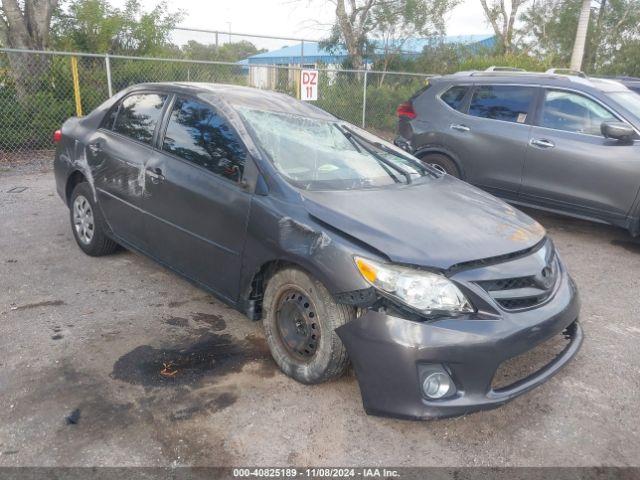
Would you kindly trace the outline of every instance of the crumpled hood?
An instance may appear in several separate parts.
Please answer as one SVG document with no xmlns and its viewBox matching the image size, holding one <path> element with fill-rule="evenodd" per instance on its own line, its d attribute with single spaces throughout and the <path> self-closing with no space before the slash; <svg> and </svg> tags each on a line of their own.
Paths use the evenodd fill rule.
<svg viewBox="0 0 640 480">
<path fill-rule="evenodd" d="M 495 197 L 452 177 L 447 175 L 434 179 L 427 178 L 419 183 L 389 188 L 342 191 L 302 191 L 303 203 L 310 215 L 383 253 L 394 262 L 445 269 L 459 263 L 489 258 L 524 250 L 537 244 L 545 235 L 545 230 L 538 222 Z"/>
</svg>

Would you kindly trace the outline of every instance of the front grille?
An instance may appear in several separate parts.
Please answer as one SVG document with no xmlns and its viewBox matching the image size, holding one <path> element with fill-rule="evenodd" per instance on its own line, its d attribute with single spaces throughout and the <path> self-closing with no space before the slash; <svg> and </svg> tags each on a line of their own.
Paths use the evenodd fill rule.
<svg viewBox="0 0 640 480">
<path fill-rule="evenodd" d="M 575 334 L 576 326 L 575 321 L 561 333 L 554 336 L 530 350 L 524 353 L 507 360 L 500 364 L 494 375 L 491 386 L 494 391 L 505 390 L 511 388 L 515 384 L 535 374 L 556 359 L 568 346 Z"/>
<path fill-rule="evenodd" d="M 550 295 L 541 295 L 539 296 L 530 297 L 524 298 L 502 299 L 497 300 L 501 307 L 507 310 L 514 310 L 530 308 L 540 304 L 544 302 Z"/>
<path fill-rule="evenodd" d="M 503 279 L 483 281 L 478 282 L 486 291 L 502 290 L 509 290 L 514 289 L 536 287 L 533 276 L 529 276 L 525 277 L 522 277 Z"/>
<path fill-rule="evenodd" d="M 537 275 L 477 281 L 476 283 L 486 291 L 500 307 L 506 310 L 521 310 L 535 307 L 543 303 L 551 297 L 558 279 L 559 267 L 557 257 L 553 255 L 547 261 L 545 265 Z"/>
</svg>

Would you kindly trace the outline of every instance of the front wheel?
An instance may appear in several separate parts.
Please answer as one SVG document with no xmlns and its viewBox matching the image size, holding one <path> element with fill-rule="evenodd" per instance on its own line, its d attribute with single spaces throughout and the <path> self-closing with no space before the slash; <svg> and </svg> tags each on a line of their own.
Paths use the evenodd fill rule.
<svg viewBox="0 0 640 480">
<path fill-rule="evenodd" d="M 266 339 L 273 357 L 283 372 L 301 383 L 310 384 L 320 383 L 342 375 L 348 364 L 348 357 L 345 347 L 334 330 L 355 317 L 355 308 L 336 303 L 324 285 L 302 270 L 295 268 L 286 268 L 274 274 L 268 282 L 264 297 L 264 327 Z"/>
</svg>

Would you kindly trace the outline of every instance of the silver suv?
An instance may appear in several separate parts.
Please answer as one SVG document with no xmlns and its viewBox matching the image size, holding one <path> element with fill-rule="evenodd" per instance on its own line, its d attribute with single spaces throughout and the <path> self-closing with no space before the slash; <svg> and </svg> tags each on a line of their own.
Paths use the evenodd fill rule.
<svg viewBox="0 0 640 480">
<path fill-rule="evenodd" d="M 428 85 L 398 107 L 398 134 L 395 143 L 424 161 L 512 203 L 539 208 L 624 227 L 634 236 L 640 233 L 640 97 L 618 81 L 557 74 L 521 72 L 462 72 L 432 79 Z"/>
</svg>

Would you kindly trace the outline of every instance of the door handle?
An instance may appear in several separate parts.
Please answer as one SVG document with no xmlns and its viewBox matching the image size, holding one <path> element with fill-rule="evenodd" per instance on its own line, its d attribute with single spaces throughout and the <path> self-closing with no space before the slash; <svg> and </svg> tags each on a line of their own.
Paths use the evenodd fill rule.
<svg viewBox="0 0 640 480">
<path fill-rule="evenodd" d="M 145 170 L 145 174 L 151 178 L 153 183 L 159 183 L 159 182 L 164 180 L 165 178 L 162 173 L 162 169 L 155 167 L 157 168 L 148 168 Z"/>
<path fill-rule="evenodd" d="M 451 129 L 462 132 L 466 132 L 470 131 L 470 128 L 465 125 L 459 124 L 451 124 L 450 127 Z"/>
<path fill-rule="evenodd" d="M 549 148 L 553 148 L 555 145 L 554 143 L 548 140 L 544 139 L 533 139 L 530 141 L 530 145 L 540 148 L 545 149 Z"/>
</svg>

